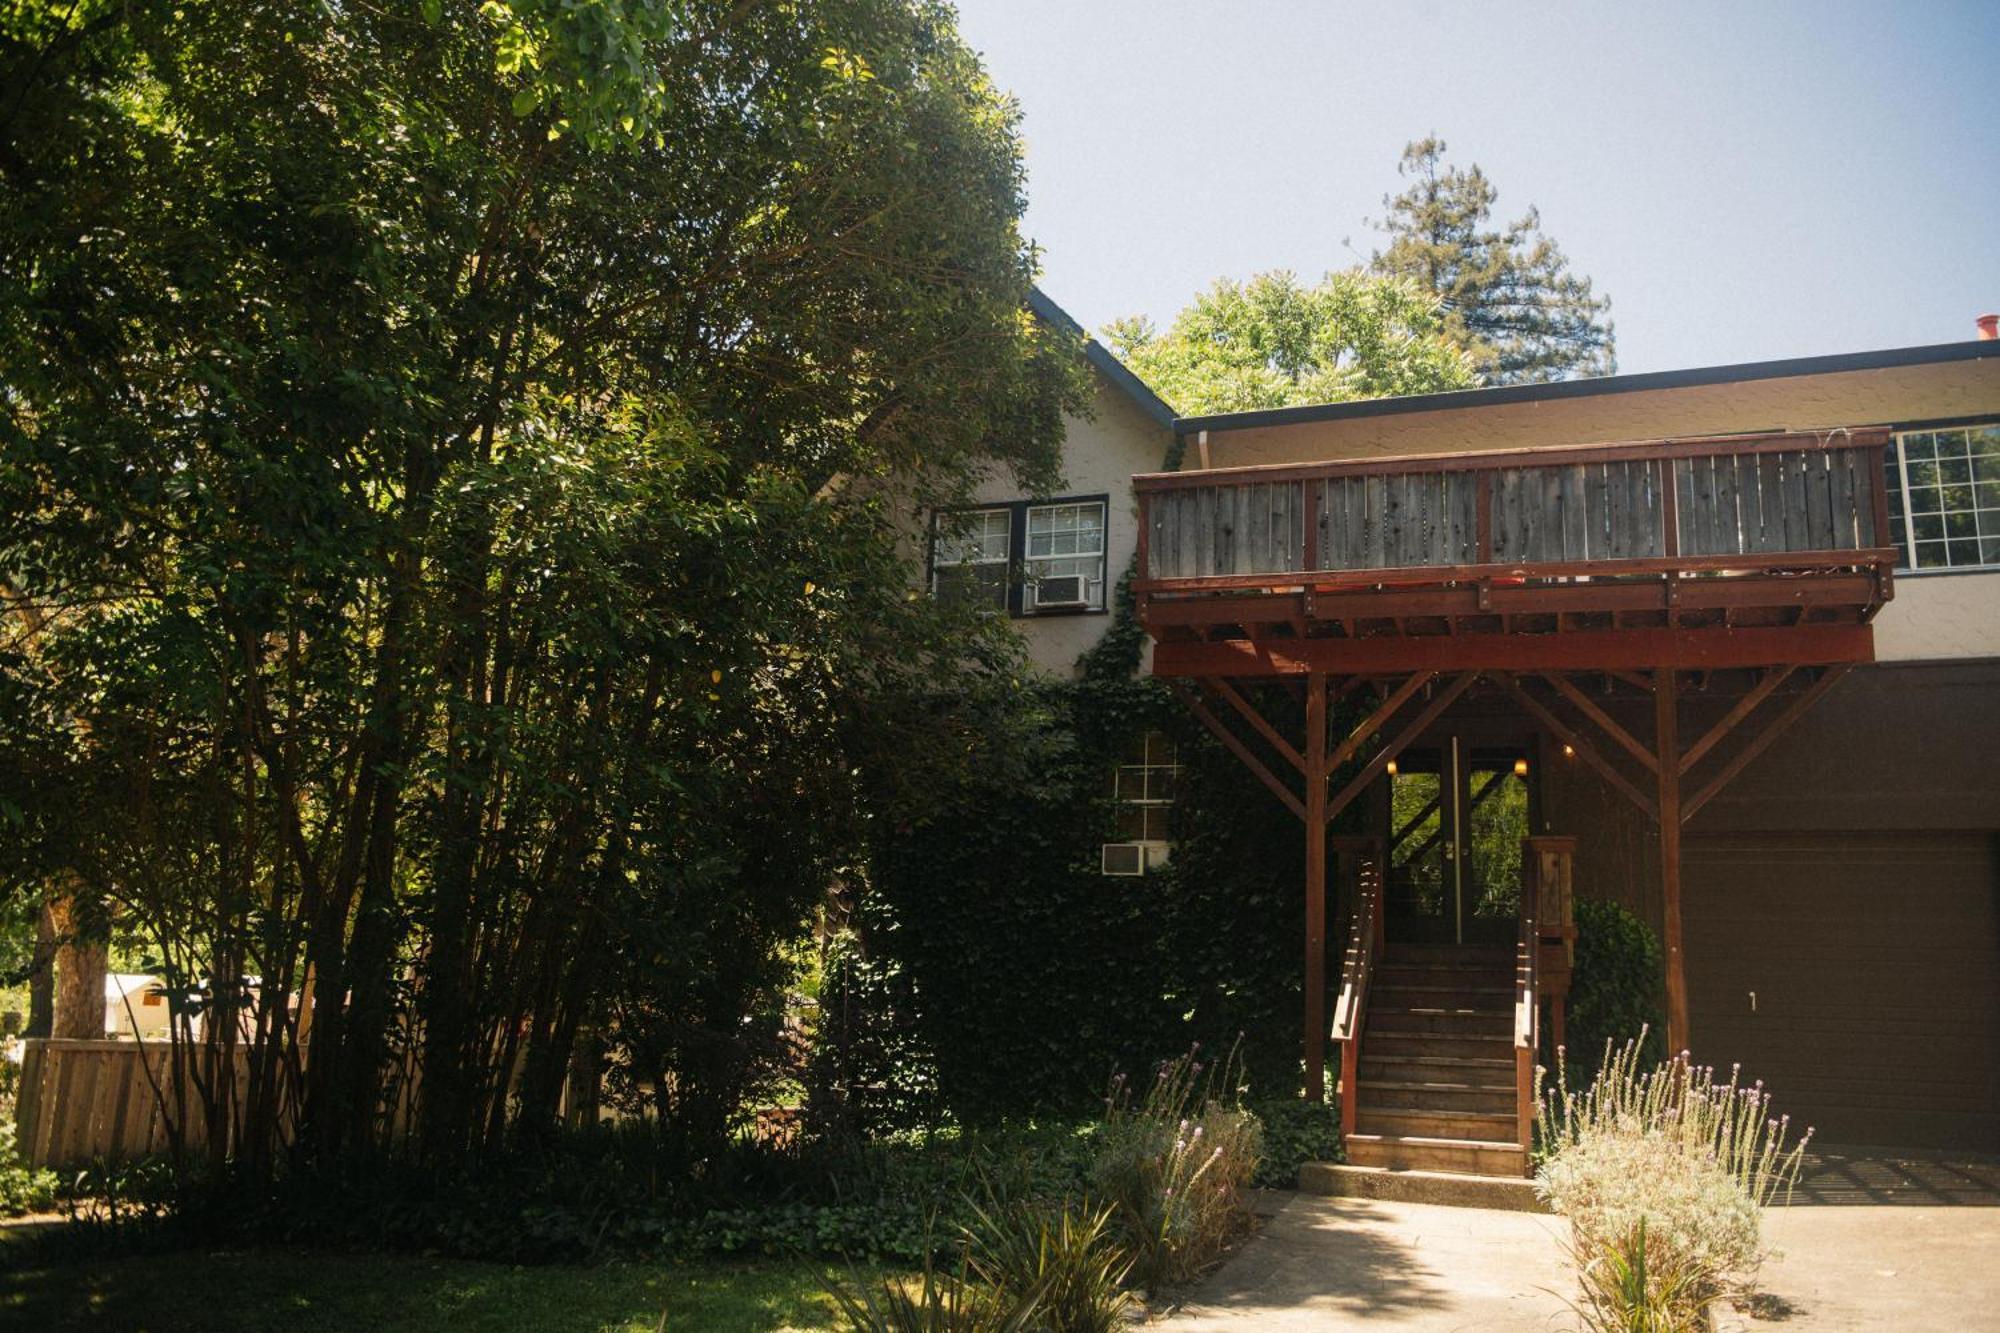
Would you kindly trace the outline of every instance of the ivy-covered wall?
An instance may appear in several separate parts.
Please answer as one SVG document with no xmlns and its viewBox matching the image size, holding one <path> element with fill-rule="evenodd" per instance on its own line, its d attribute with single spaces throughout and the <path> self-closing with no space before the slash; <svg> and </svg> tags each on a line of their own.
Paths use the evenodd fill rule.
<svg viewBox="0 0 2000 1333">
<path fill-rule="evenodd" d="M 1134 677 L 1142 635 L 1122 586 L 1118 616 L 1074 681 L 1025 683 L 1006 700 L 961 701 L 967 709 L 984 709 L 988 762 L 970 765 L 965 787 L 942 805 L 947 813 L 919 827 L 883 831 L 856 911 L 860 960 L 845 977 L 851 1049 L 879 1048 L 885 1066 L 848 1072 L 895 1122 L 947 1111 L 962 1122 L 1085 1111 L 1097 1105 L 1113 1072 L 1138 1073 L 1195 1042 L 1216 1051 L 1239 1041 L 1257 1095 L 1295 1095 L 1299 1080 L 1304 852 L 1300 824 L 1155 681 Z M 1171 864 L 1139 878 L 1106 877 L 1099 867 L 1099 846 L 1115 836 L 1111 773 L 1134 739 L 1153 728 L 1176 739 L 1181 770 Z M 1280 686 L 1269 686 L 1264 704 L 1288 733 L 1302 730 L 1302 711 Z M 912 1078 L 916 1052 L 930 1065 L 924 1077 Z"/>
</svg>

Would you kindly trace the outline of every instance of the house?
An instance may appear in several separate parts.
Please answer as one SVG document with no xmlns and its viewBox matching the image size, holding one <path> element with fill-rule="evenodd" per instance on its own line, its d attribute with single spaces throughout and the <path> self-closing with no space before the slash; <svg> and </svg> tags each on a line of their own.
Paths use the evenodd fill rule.
<svg viewBox="0 0 2000 1333">
<path fill-rule="evenodd" d="M 1621 900 L 1663 937 L 1670 1039 L 1701 1062 L 1744 1065 L 1825 1142 L 2000 1150 L 2000 681 L 2000 343 L 1985 322 L 1980 340 L 1894 350 L 1175 420 L 1099 347 L 1099 417 L 1072 430 L 1065 453 L 1074 494 L 1042 500 L 983 492 L 979 542 L 937 541 L 932 583 L 956 596 L 974 559 L 995 568 L 982 593 L 1019 620 L 1038 665 L 1059 673 L 1104 629 L 1106 591 L 1130 556 L 1148 663 L 1301 820 L 1306 848 L 1304 1068 L 1311 1097 L 1330 1041 L 1338 1046 L 1350 1159 L 1365 1164 L 1519 1175 L 1526 1167 L 1529 1071 L 1545 1025 L 1560 1031 L 1576 935 L 1571 896 Z M 1278 688 L 1304 696 L 1306 734 L 1285 735 L 1258 702 Z M 1328 836 L 1338 816 L 1363 836 Z"/>
</svg>

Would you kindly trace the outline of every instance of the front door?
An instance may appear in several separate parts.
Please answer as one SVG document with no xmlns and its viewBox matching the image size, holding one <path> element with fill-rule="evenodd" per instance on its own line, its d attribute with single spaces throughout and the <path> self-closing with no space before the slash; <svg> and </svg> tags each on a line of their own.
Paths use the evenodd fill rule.
<svg viewBox="0 0 2000 1333">
<path fill-rule="evenodd" d="M 1515 939 L 1520 901 L 1521 841 L 1530 833 L 1527 749 L 1478 745 L 1455 733 L 1434 746 L 1407 748 L 1390 768 L 1390 868 L 1385 926 L 1389 938 L 1414 942 L 1493 943 Z"/>
</svg>

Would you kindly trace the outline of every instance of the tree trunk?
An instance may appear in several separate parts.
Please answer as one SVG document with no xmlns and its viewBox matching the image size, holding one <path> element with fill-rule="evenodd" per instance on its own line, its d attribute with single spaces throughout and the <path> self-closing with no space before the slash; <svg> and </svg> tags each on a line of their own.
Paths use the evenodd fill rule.
<svg viewBox="0 0 2000 1333">
<path fill-rule="evenodd" d="M 105 984 L 108 967 L 108 943 L 100 937 L 95 939 L 79 928 L 76 898 L 72 896 L 59 900 L 55 909 L 57 931 L 61 942 L 56 958 L 56 980 L 52 1033 L 55 1038 L 102 1040 L 106 1034 L 107 1009 Z"/>
<path fill-rule="evenodd" d="M 54 961 L 57 951 L 58 930 L 53 899 L 43 901 L 38 917 L 33 969 L 29 979 L 29 1011 L 24 1036 L 31 1038 L 46 1038 L 53 1035 L 54 1013 Z"/>
</svg>

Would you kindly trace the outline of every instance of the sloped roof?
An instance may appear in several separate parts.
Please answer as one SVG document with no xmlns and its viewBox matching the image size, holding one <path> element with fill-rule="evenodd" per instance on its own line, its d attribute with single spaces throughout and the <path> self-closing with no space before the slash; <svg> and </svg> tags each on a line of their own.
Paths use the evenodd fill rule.
<svg viewBox="0 0 2000 1333">
<path fill-rule="evenodd" d="M 1114 385 L 1123 392 L 1150 418 L 1163 428 L 1173 429 L 1176 419 L 1175 411 L 1116 357 L 1039 288 L 1030 289 L 1029 306 L 1038 317 L 1056 326 L 1078 334 L 1085 339 L 1084 351 L 1088 361 Z"/>
</svg>

